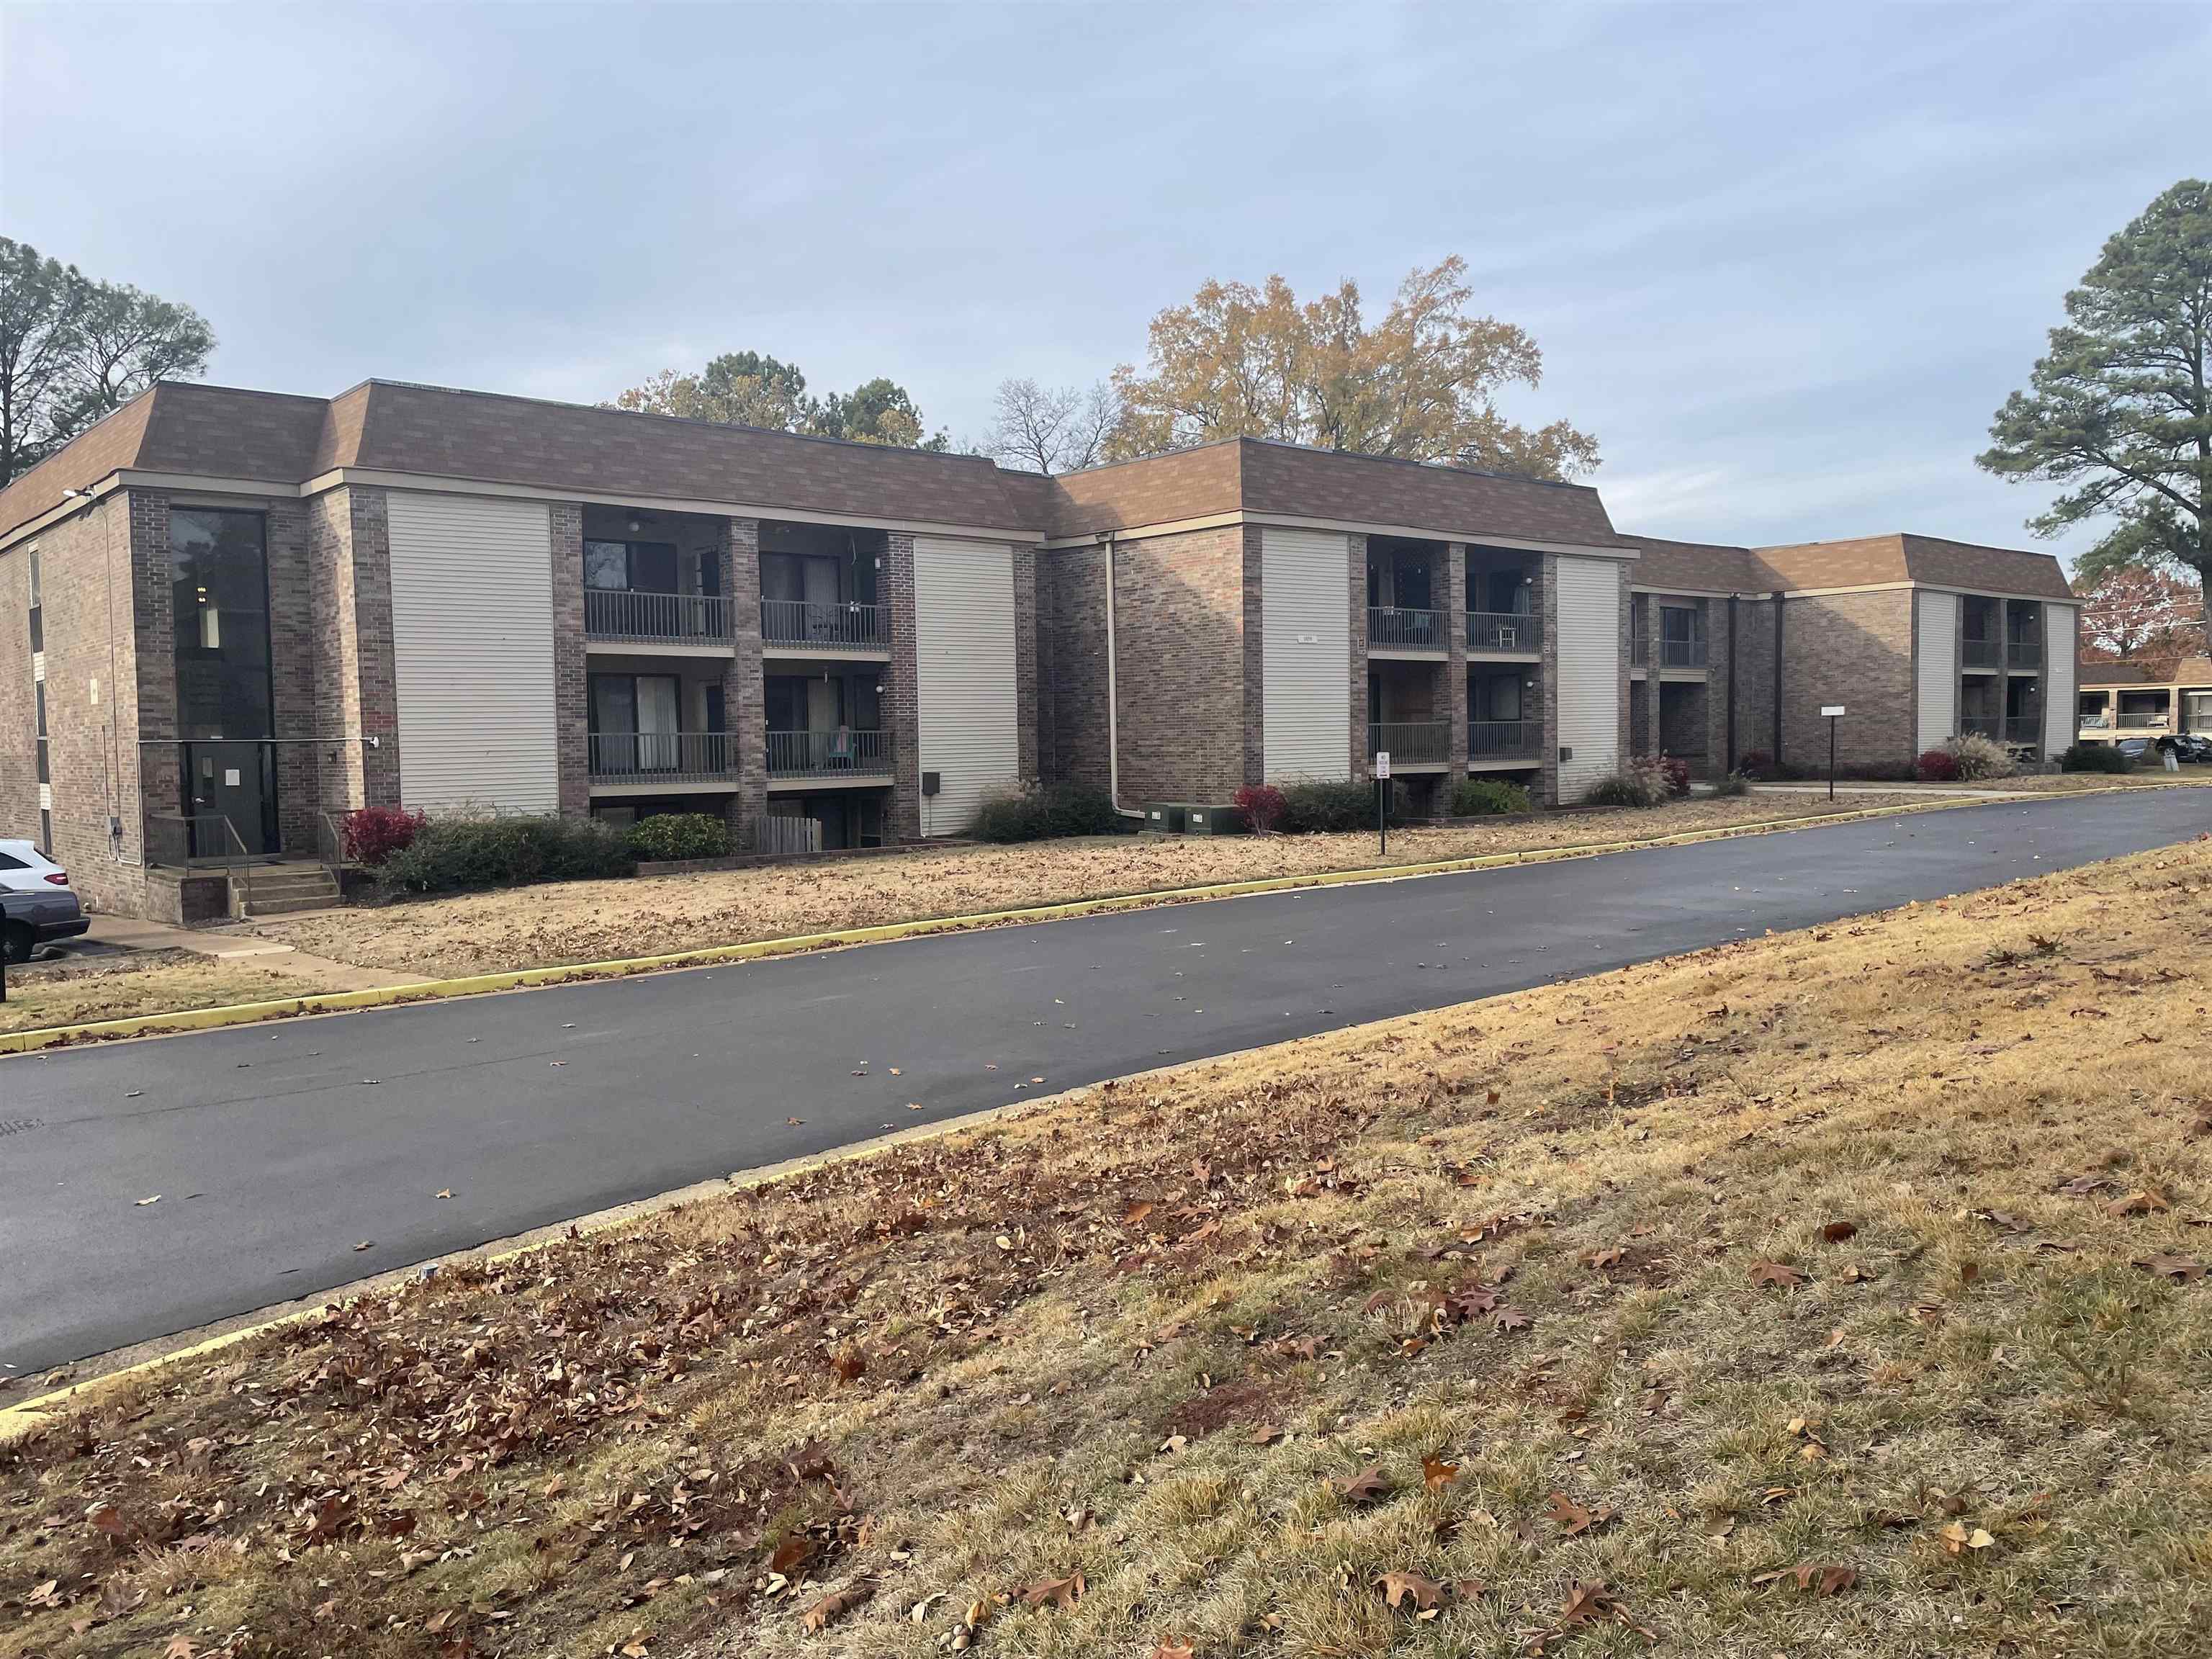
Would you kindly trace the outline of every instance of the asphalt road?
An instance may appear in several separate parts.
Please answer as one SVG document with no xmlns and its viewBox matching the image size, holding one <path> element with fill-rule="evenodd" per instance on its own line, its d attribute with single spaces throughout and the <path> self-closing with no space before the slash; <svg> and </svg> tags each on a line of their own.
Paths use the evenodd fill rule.
<svg viewBox="0 0 2212 1659">
<path fill-rule="evenodd" d="M 17 1375 L 186 1328 L 711 1176 L 1088 1082 L 1966 890 L 2187 839 L 2212 829 L 2212 791 L 2175 791 L 1998 805 L 1564 863 L 1213 902 L 663 975 L 0 1060 L 0 1363 Z"/>
</svg>

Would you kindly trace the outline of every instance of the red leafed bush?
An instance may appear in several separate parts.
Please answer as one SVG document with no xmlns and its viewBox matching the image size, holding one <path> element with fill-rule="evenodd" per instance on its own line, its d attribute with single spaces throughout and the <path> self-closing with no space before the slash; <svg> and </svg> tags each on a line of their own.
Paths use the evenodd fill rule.
<svg viewBox="0 0 2212 1659">
<path fill-rule="evenodd" d="M 1686 796 L 1691 791 L 1691 775 L 1688 763 L 1679 757 L 1662 756 L 1659 763 L 1665 776 L 1668 791 L 1674 796 Z"/>
<path fill-rule="evenodd" d="M 1273 785 L 1240 786 L 1233 799 L 1233 803 L 1249 830 L 1256 833 L 1273 833 L 1280 828 L 1286 810 L 1283 793 Z"/>
<path fill-rule="evenodd" d="M 1774 771 L 1773 757 L 1765 750 L 1753 750 L 1743 752 L 1735 770 L 1739 775 L 1750 779 L 1762 781 L 1767 779 Z"/>
<path fill-rule="evenodd" d="M 371 806 L 350 811 L 341 820 L 347 856 L 368 866 L 380 866 L 393 854 L 410 847 L 428 822 L 425 812 L 395 807 Z"/>
<path fill-rule="evenodd" d="M 1916 774 L 1920 781 L 1933 782 L 1950 781 L 1958 779 L 1960 769 L 1958 758 L 1947 750 L 1938 748 L 1922 752 L 1916 763 Z"/>
</svg>

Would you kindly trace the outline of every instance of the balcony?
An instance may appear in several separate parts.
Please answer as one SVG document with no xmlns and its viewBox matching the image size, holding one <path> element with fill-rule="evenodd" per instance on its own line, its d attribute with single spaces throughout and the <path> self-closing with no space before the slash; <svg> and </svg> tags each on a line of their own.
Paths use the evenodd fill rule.
<svg viewBox="0 0 2212 1659">
<path fill-rule="evenodd" d="M 2036 637 L 2010 639 L 2007 649 L 2008 666 L 2015 670 L 2039 668 L 2042 659 L 2041 640 Z"/>
<path fill-rule="evenodd" d="M 585 629 L 587 641 L 648 644 L 669 644 L 728 649 L 732 638 L 731 601 L 720 596 L 586 587 L 585 591 Z"/>
<path fill-rule="evenodd" d="M 1472 761 L 1526 761 L 1533 764 L 1541 760 L 1543 747 L 1543 724 L 1536 720 L 1470 720 L 1468 729 L 1468 758 Z"/>
<path fill-rule="evenodd" d="M 1466 647 L 1469 652 L 1504 653 L 1536 653 L 1541 649 L 1536 618 L 1527 614 L 1469 611 L 1466 615 Z"/>
<path fill-rule="evenodd" d="M 888 652 L 890 643 L 890 617 L 889 606 L 856 603 L 765 599 L 761 602 L 763 641 L 767 646 L 836 651 Z"/>
<path fill-rule="evenodd" d="M 1444 612 L 1437 610 L 1370 606 L 1368 611 L 1368 648 L 1370 653 L 1400 651 L 1444 653 L 1448 648 Z"/>
<path fill-rule="evenodd" d="M 1962 666 L 1967 669 L 1996 670 L 2002 665 L 2002 649 L 2000 641 L 1993 637 L 1963 635 L 1960 643 L 1960 659 Z"/>
<path fill-rule="evenodd" d="M 725 732 L 591 732 L 588 738 L 588 768 L 592 786 L 644 788 L 732 785 L 736 777 L 736 756 L 732 738 Z"/>
<path fill-rule="evenodd" d="M 1962 734 L 1983 736 L 1995 741 L 2002 741 L 2003 721 L 1995 717 L 1966 716 L 1960 720 L 1960 730 Z"/>
<path fill-rule="evenodd" d="M 1703 638 L 1684 639 L 1662 638 L 1659 642 L 1660 665 L 1662 670 L 1672 669 L 1703 670 L 1708 665 L 1708 644 Z"/>
<path fill-rule="evenodd" d="M 1450 725 L 1449 721 L 1370 723 L 1370 756 L 1386 751 L 1390 755 L 1394 769 L 1409 766 L 1443 766 L 1449 764 Z"/>
<path fill-rule="evenodd" d="M 2039 747 L 2043 738 L 2042 720 L 2040 715 L 2009 716 L 2003 722 L 2002 741 L 2012 746 Z"/>
<path fill-rule="evenodd" d="M 767 735 L 767 769 L 769 780 L 807 779 L 890 781 L 893 772 L 893 753 L 889 734 L 880 731 L 840 730 L 769 732 Z"/>
</svg>

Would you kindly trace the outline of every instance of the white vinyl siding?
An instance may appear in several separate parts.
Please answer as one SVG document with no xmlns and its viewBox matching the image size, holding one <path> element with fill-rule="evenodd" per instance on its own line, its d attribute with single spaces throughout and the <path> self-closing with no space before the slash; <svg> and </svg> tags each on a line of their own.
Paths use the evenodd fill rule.
<svg viewBox="0 0 2212 1659">
<path fill-rule="evenodd" d="M 555 705 L 550 520 L 544 503 L 395 491 L 388 495 L 392 626 L 402 803 L 411 809 L 552 812 L 559 805 Z"/>
<path fill-rule="evenodd" d="M 1273 783 L 1300 779 L 1344 780 L 1351 776 L 1352 738 L 1351 728 L 1350 544 L 1346 534 L 1266 527 L 1261 531 L 1262 715 L 1265 779 Z"/>
<path fill-rule="evenodd" d="M 1619 565 L 1612 561 L 1563 556 L 1557 559 L 1558 654 L 1551 671 L 1557 675 L 1558 744 L 1572 757 L 1559 763 L 1559 795 L 1562 803 L 1577 802 L 1599 781 L 1620 767 L 1620 668 L 1621 648 L 1621 589 Z"/>
<path fill-rule="evenodd" d="M 916 538 L 914 544 L 917 682 L 916 693 L 921 769 L 940 774 L 939 793 L 921 802 L 925 836 L 951 836 L 965 831 L 984 798 L 1018 781 L 1019 774 L 1013 550 L 1005 544 L 949 538 Z"/>
<path fill-rule="evenodd" d="M 1944 744 L 1957 730 L 1960 666 L 1958 653 L 1960 599 L 1954 594 L 1921 590 L 1917 592 L 1917 751 L 1923 752 Z"/>
<path fill-rule="evenodd" d="M 2075 741 L 2077 713 L 2076 609 L 2067 605 L 2046 605 L 2043 698 L 2045 753 L 2055 757 Z"/>
</svg>

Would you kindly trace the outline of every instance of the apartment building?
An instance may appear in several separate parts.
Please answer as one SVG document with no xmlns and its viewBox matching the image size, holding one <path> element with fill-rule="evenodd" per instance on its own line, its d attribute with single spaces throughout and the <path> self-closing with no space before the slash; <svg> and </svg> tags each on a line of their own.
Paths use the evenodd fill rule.
<svg viewBox="0 0 2212 1659">
<path fill-rule="evenodd" d="M 1572 803 L 1632 751 L 1670 750 L 1715 771 L 1757 748 L 1807 765 L 1826 755 L 1820 703 L 1846 702 L 1845 763 L 1894 767 L 1955 729 L 1984 729 L 2033 749 L 2072 732 L 2073 604 L 2053 560 L 1911 536 L 1753 550 L 1621 536 L 1595 489 L 1239 439 L 1048 479 L 983 460 L 423 386 L 372 380 L 330 399 L 177 383 L 158 386 L 0 491 L 0 825 L 51 848 L 96 908 L 179 917 L 229 902 L 214 864 L 337 859 L 338 817 L 362 805 L 635 817 L 672 811 L 721 813 L 744 848 L 861 848 L 961 834 L 988 794 L 1030 779 L 1093 783 L 1136 823 L 1162 803 L 1224 803 L 1246 782 L 1369 778 L 1383 751 L 1403 810 L 1431 811 L 1453 779 L 1490 773 L 1525 781 L 1545 802 Z"/>
<path fill-rule="evenodd" d="M 2039 762 L 2072 742 L 2078 606 L 2057 561 L 2051 556 L 1908 534 L 1755 548 L 1632 537 L 1642 555 L 1633 568 L 1630 701 L 1633 750 L 1680 756 L 1705 775 L 1728 772 L 1747 754 L 1765 753 L 1793 768 L 1826 765 L 1830 736 L 1820 708 L 1840 704 L 1849 711 L 1836 731 L 1838 764 L 1848 769 L 1903 775 L 1920 753 L 1962 732 L 1984 734 Z"/>
<path fill-rule="evenodd" d="M 2189 657 L 2080 664 L 2076 732 L 2082 742 L 2106 742 L 2180 732 L 2212 734 L 2212 657 Z"/>
</svg>

